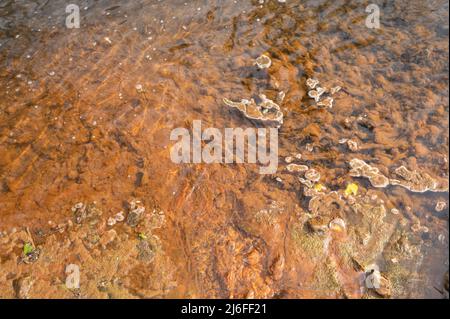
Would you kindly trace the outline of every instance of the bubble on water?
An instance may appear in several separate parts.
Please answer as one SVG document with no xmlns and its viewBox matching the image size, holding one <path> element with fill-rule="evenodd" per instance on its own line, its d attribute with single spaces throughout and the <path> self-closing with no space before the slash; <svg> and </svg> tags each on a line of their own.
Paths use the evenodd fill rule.
<svg viewBox="0 0 450 319">
<path fill-rule="evenodd" d="M 385 176 L 380 173 L 378 168 L 370 166 L 365 162 L 359 159 L 354 158 L 350 162 L 351 169 L 350 172 L 350 176 L 357 177 L 363 177 L 368 178 L 372 186 L 379 188 L 383 188 L 389 185 L 389 179 Z"/>
<path fill-rule="evenodd" d="M 334 99 L 331 97 L 327 97 L 321 101 L 318 102 L 317 105 L 318 106 L 320 107 L 331 108 L 333 107 Z"/>
<path fill-rule="evenodd" d="M 319 83 L 319 81 L 315 79 L 309 78 L 306 80 L 306 84 L 310 89 L 314 89 Z"/>
<path fill-rule="evenodd" d="M 224 98 L 223 101 L 227 106 L 238 109 L 247 118 L 251 120 L 256 120 L 265 123 L 269 125 L 275 125 L 278 129 L 283 123 L 283 114 L 280 109 L 280 108 L 276 103 L 269 99 L 264 95 L 260 95 L 261 102 L 258 105 L 252 98 L 251 100 L 243 99 L 239 102 L 234 102 L 228 99 Z"/>
<path fill-rule="evenodd" d="M 308 170 L 309 169 L 308 166 L 304 165 L 294 164 L 290 164 L 285 168 L 290 172 L 304 172 Z"/>
<path fill-rule="evenodd" d="M 332 95 L 337 93 L 338 92 L 342 89 L 340 86 L 337 86 L 332 88 L 331 87 L 330 92 Z"/>
<path fill-rule="evenodd" d="M 417 192 L 422 193 L 427 191 L 438 192 L 448 192 L 448 185 L 440 185 L 440 183 L 425 172 L 413 171 L 408 170 L 405 166 L 401 166 L 394 170 L 394 173 L 399 176 L 403 179 L 391 179 L 390 182 L 391 185 L 395 185 L 403 187 L 413 192 Z"/>
<path fill-rule="evenodd" d="M 138 224 L 142 219 L 146 209 L 145 208 L 141 203 L 141 201 L 137 200 L 133 200 L 129 202 L 129 212 L 127 218 L 127 223 L 130 227 L 134 227 L 138 225 Z"/>
<path fill-rule="evenodd" d="M 324 88 L 318 87 L 314 90 L 310 90 L 308 93 L 308 96 L 313 99 L 317 102 L 319 102 L 321 97 L 326 91 Z"/>
</svg>

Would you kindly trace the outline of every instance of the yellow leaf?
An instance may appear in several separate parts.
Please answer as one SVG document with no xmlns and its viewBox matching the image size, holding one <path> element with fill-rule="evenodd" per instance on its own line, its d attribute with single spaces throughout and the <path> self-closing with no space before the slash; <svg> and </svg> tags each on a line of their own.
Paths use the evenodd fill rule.
<svg viewBox="0 0 450 319">
<path fill-rule="evenodd" d="M 324 187 L 323 185 L 319 183 L 314 185 L 314 189 L 319 192 L 325 189 L 325 185 Z"/>
<path fill-rule="evenodd" d="M 25 245 L 23 247 L 23 251 L 24 255 L 27 255 L 33 252 L 34 251 L 34 247 L 29 243 L 25 243 Z"/>
<path fill-rule="evenodd" d="M 147 236 L 143 233 L 139 233 L 138 235 L 139 239 L 144 240 L 148 239 L 147 238 Z"/>
<path fill-rule="evenodd" d="M 352 184 L 348 184 L 346 189 L 345 191 L 345 195 L 347 196 L 351 195 L 355 195 L 356 197 L 358 190 L 358 185 L 355 183 L 350 183 Z"/>
</svg>

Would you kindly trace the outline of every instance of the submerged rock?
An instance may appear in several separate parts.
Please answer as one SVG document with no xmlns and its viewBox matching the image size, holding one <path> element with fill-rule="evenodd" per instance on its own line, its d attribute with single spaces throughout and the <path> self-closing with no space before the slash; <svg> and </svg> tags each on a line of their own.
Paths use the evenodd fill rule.
<svg viewBox="0 0 450 319">
<path fill-rule="evenodd" d="M 383 298 L 390 298 L 392 294 L 392 286 L 389 280 L 381 274 L 377 265 L 373 264 L 365 268 L 364 288 L 368 289 L 374 292 L 379 296 Z"/>
<path fill-rule="evenodd" d="M 309 78 L 306 81 L 306 86 L 307 84 L 308 88 L 313 89 L 319 84 L 319 81 L 315 79 Z"/>
<path fill-rule="evenodd" d="M 134 227 L 138 225 L 138 224 L 141 220 L 142 219 L 145 212 L 145 207 L 141 205 L 141 202 L 137 200 L 134 200 L 130 202 L 130 206 L 129 211 L 127 218 L 127 223 L 130 227 Z"/>
<path fill-rule="evenodd" d="M 76 204 L 72 207 L 72 211 L 74 215 L 74 219 L 75 223 L 80 224 L 84 222 L 85 221 L 95 222 L 95 221 L 98 217 L 102 215 L 102 212 L 96 207 L 95 203 L 87 204 L 81 202 Z"/>
<path fill-rule="evenodd" d="M 85 204 L 80 202 L 80 203 L 75 204 L 71 209 L 74 215 L 75 222 L 79 224 L 85 219 L 87 214 L 86 211 L 86 206 Z"/>
<path fill-rule="evenodd" d="M 150 262 L 154 259 L 155 255 L 154 249 L 148 240 L 140 240 L 137 246 L 138 252 L 138 259 L 145 262 Z"/>
</svg>

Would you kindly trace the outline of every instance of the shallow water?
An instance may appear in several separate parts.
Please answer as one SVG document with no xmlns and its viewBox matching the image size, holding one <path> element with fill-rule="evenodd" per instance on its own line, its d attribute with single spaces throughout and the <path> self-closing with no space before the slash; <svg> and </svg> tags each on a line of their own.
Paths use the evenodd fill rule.
<svg viewBox="0 0 450 319">
<path fill-rule="evenodd" d="M 415 193 L 397 186 L 375 189 L 366 179 L 350 177 L 348 163 L 355 157 L 379 168 L 384 175 L 394 177 L 394 169 L 402 165 L 426 173 L 444 184 L 448 183 L 448 1 L 380 1 L 381 29 L 368 29 L 365 25 L 367 1 L 265 1 L 175 1 L 81 1 L 81 29 L 66 29 L 65 1 L 3 1 L 0 8 L 0 232 L 27 226 L 32 229 L 48 228 L 72 218 L 71 207 L 78 202 L 96 202 L 107 217 L 116 214 L 133 197 L 146 203 L 157 202 L 168 218 L 163 229 L 156 232 L 170 265 L 170 284 L 154 293 L 160 297 L 332 297 L 355 296 L 353 284 L 345 288 L 357 273 L 330 251 L 318 259 L 305 253 L 303 223 L 310 199 L 303 195 L 303 186 L 285 170 L 284 157 L 302 153 L 300 163 L 314 168 L 322 175 L 320 183 L 330 190 L 343 190 L 349 182 L 357 182 L 361 193 L 375 194 L 384 201 L 388 218 L 378 225 L 381 235 L 372 237 L 386 249 L 374 249 L 372 261 L 386 267 L 394 257 L 388 252 L 393 240 L 403 234 L 419 252 L 400 263 L 408 275 L 392 296 L 442 298 L 444 274 L 448 269 L 448 191 Z M 177 127 L 191 128 L 193 120 L 202 120 L 204 127 L 253 127 L 262 125 L 249 121 L 221 102 L 224 97 L 234 101 L 263 94 L 274 100 L 280 90 L 287 93 L 281 104 L 285 122 L 279 130 L 279 167 L 276 175 L 260 175 L 256 164 L 173 164 L 170 159 L 170 131 Z M 325 87 L 342 86 L 332 109 L 317 109 L 307 95 L 306 78 L 317 78 Z M 322 262 L 340 273 L 338 284 L 325 285 L 314 269 Z M 258 71 L 253 61 L 263 53 L 271 57 L 272 67 Z M 359 215 L 345 220 L 358 234 L 359 221 L 371 223 Z M 354 153 L 338 141 L 345 138 L 355 140 L 360 147 Z M 275 216 L 261 222 L 258 212 L 272 209 Z M 447 203 L 445 210 L 436 213 L 435 204 L 441 200 Z M 48 266 L 61 273 L 61 259 Z M 412 231 L 411 226 L 418 223 L 429 230 Z M 272 268 L 282 264 L 280 277 Z M 392 273 L 391 282 L 402 281 Z M 395 206 L 400 215 L 389 214 Z M 141 282 L 138 274 L 131 282 Z"/>
</svg>

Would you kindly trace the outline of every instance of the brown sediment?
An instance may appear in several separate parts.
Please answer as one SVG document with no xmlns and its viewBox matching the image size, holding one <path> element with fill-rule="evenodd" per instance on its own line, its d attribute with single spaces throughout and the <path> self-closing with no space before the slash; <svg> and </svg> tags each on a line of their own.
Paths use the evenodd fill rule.
<svg viewBox="0 0 450 319">
<path fill-rule="evenodd" d="M 381 297 L 359 284 L 366 267 L 377 264 L 389 290 L 382 291 L 385 297 L 441 297 L 448 265 L 448 123 L 448 4 L 444 1 L 396 1 L 385 5 L 381 30 L 366 29 L 362 4 L 327 0 L 325 4 L 267 1 L 262 6 L 256 1 L 191 1 L 186 7 L 182 1 L 119 1 L 115 9 L 105 1 L 87 1 L 80 29 L 65 29 L 64 1 L 57 0 L 40 7 L 35 3 L 6 1 L 0 8 L 0 298 L 183 298 L 304 298 Z M 201 120 L 209 127 L 265 127 L 268 122 L 250 120 L 222 104 L 224 96 L 234 101 L 244 98 L 266 101 L 264 108 L 283 115 L 279 133 L 279 169 L 275 175 L 262 176 L 254 164 L 174 164 L 170 159 L 170 130 L 180 127 L 191 129 L 193 120 Z M 80 289 L 68 289 L 65 284 L 67 264 L 80 266 Z M 317 79 L 327 89 L 318 102 L 307 93 L 318 88 L 307 79 Z M 254 61 L 263 54 L 271 58 L 271 67 L 259 69 Z M 358 194 L 344 195 L 347 183 L 359 183 Z M 24 257 L 24 245 L 29 241 L 38 253 Z M 365 163 L 352 172 L 348 164 L 355 158 Z"/>
</svg>

